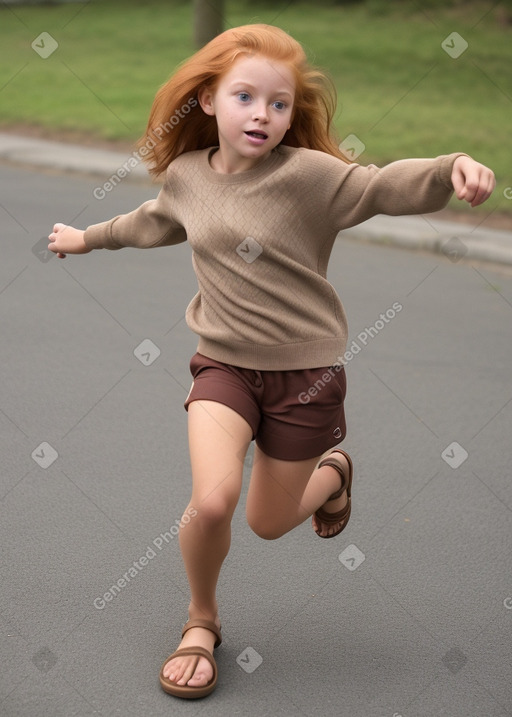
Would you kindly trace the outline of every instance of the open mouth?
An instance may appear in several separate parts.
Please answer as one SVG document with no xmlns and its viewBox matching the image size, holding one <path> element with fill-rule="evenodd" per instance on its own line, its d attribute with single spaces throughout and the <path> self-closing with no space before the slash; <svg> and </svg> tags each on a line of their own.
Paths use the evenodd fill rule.
<svg viewBox="0 0 512 717">
<path fill-rule="evenodd" d="M 267 139 L 268 135 L 264 132 L 258 131 L 246 131 L 245 134 L 249 136 L 253 137 L 257 139 Z"/>
</svg>

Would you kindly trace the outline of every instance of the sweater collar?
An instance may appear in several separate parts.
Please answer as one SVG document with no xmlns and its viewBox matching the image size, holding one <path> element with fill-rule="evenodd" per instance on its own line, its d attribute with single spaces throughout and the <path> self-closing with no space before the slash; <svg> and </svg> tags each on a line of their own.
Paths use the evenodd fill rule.
<svg viewBox="0 0 512 717">
<path fill-rule="evenodd" d="M 214 152 L 219 148 L 217 147 L 211 147 L 202 151 L 202 156 L 200 164 L 201 169 L 206 179 L 213 183 L 220 184 L 241 184 L 253 180 L 271 172 L 283 159 L 280 148 L 278 145 L 264 161 L 252 169 L 237 173 L 227 174 L 217 172 L 210 166 L 210 158 Z"/>
</svg>

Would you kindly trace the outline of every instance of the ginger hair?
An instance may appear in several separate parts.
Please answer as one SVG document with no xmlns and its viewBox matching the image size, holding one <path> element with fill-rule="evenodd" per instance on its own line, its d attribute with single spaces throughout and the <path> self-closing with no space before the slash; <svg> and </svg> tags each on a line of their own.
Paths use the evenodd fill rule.
<svg viewBox="0 0 512 717">
<path fill-rule="evenodd" d="M 214 91 L 219 80 L 241 54 L 256 55 L 284 63 L 291 68 L 295 79 L 295 99 L 291 126 L 281 141 L 283 145 L 319 150 L 349 162 L 340 150 L 332 125 L 336 104 L 336 89 L 324 72 L 311 66 L 300 43 L 280 28 L 262 24 L 253 24 L 230 29 L 220 34 L 180 65 L 176 71 L 158 91 L 153 103 L 145 133 L 138 143 L 139 148 L 144 148 L 144 159 L 149 165 L 150 173 L 157 176 L 164 172 L 172 161 L 182 153 L 219 145 L 216 117 L 205 115 L 197 99 L 198 92 L 202 86 Z"/>
</svg>

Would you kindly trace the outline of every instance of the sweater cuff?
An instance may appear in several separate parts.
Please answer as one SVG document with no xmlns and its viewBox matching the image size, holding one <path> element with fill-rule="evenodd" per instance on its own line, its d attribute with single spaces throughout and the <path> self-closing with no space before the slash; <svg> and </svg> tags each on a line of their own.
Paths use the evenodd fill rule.
<svg viewBox="0 0 512 717">
<path fill-rule="evenodd" d="M 112 226 L 114 219 L 108 221 L 92 225 L 91 225 L 85 230 L 84 241 L 88 249 L 109 249 L 113 250 L 122 248 L 112 240 Z"/>
<path fill-rule="evenodd" d="M 454 163 L 458 157 L 465 156 L 470 156 L 465 153 L 461 152 L 457 153 L 453 153 L 448 155 L 441 156 L 441 160 L 438 172 L 439 180 L 446 186 L 453 190 L 453 185 L 451 178 Z"/>
</svg>

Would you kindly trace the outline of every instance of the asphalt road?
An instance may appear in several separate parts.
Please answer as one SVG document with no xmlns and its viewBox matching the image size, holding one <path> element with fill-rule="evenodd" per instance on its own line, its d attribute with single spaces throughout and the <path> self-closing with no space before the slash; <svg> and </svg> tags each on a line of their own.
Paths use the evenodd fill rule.
<svg viewBox="0 0 512 717">
<path fill-rule="evenodd" d="M 265 542 L 253 535 L 245 523 L 243 506 L 250 468 L 233 525 L 233 545 L 218 588 L 225 643 L 215 652 L 220 674 L 217 691 L 205 701 L 182 702 L 166 695 L 158 686 L 159 665 L 175 649 L 186 614 L 187 590 L 175 533 L 190 485 L 184 402 L 190 383 L 188 364 L 197 340 L 184 323 L 185 308 L 196 290 L 188 245 L 149 251 L 98 252 L 61 261 L 45 252 L 45 238 L 56 220 L 84 226 L 129 210 L 156 193 L 146 184 L 121 183 L 101 201 L 93 197 L 98 179 L 0 166 L 0 211 L 2 258 L 0 265 L 1 369 L 0 435 L 1 631 L 0 714 L 4 717 L 195 715 L 261 717 L 340 715 L 355 717 L 503 717 L 512 715 L 512 484 L 510 480 L 512 411 L 512 275 L 504 268 L 362 243 L 340 237 L 332 255 L 329 278 L 342 297 L 350 321 L 346 448 L 354 459 L 353 515 L 347 528 L 336 540 L 320 541 L 306 523 L 277 542 Z"/>
</svg>

